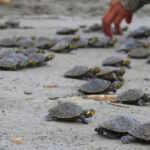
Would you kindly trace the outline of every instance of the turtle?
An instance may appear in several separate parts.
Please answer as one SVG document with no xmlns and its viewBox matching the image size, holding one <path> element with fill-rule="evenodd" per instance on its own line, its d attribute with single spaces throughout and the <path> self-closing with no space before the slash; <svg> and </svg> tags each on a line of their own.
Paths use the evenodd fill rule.
<svg viewBox="0 0 150 150">
<path fill-rule="evenodd" d="M 57 42 L 53 39 L 52 39 L 45 37 L 38 37 L 40 38 L 36 38 L 34 41 L 34 47 L 42 49 L 49 49 L 55 45 L 56 43 Z"/>
<path fill-rule="evenodd" d="M 89 69 L 87 66 L 76 66 L 74 67 L 70 70 L 66 72 L 64 76 L 70 78 L 72 78 L 81 79 L 86 77 L 88 73 Z"/>
<path fill-rule="evenodd" d="M 102 68 L 97 74 L 96 72 L 96 77 L 99 78 L 106 80 L 108 80 L 112 82 L 115 81 L 123 81 L 122 75 L 123 76 L 125 72 L 125 69 L 123 68 L 116 69 L 114 68 L 110 68 L 104 67 L 106 68 Z"/>
<path fill-rule="evenodd" d="M 30 47 L 32 48 L 23 49 L 19 49 L 18 52 L 20 52 L 27 56 L 31 54 L 38 53 L 42 52 L 41 51 L 41 49 L 34 47 Z"/>
<path fill-rule="evenodd" d="M 24 55 L 20 53 L 18 53 L 12 52 L 14 53 L 9 53 L 0 59 L 0 69 L 5 70 L 17 70 L 25 67 L 26 65 L 27 67 L 28 62 L 28 58 Z"/>
<path fill-rule="evenodd" d="M 116 41 L 111 39 L 111 38 L 105 36 L 103 37 L 90 37 L 88 43 L 90 47 L 95 48 L 106 48 L 113 47 L 116 42 Z"/>
<path fill-rule="evenodd" d="M 112 56 L 107 58 L 102 62 L 103 67 L 104 66 L 110 66 L 123 67 L 123 66 L 129 68 L 130 68 L 130 63 L 131 63 L 129 59 L 125 59 L 120 57 L 114 56 Z"/>
<path fill-rule="evenodd" d="M 128 144 L 132 142 L 143 142 L 150 143 L 150 122 L 146 122 L 146 123 L 137 124 L 135 127 L 135 125 L 131 128 L 128 130 L 128 134 L 121 137 L 121 142 L 124 144 Z"/>
<path fill-rule="evenodd" d="M 142 90 L 138 89 L 134 88 L 136 89 L 129 89 L 123 92 L 117 96 L 117 98 L 116 102 L 126 104 L 130 104 L 142 106 L 146 104 L 146 103 L 150 101 L 150 97 L 146 92 L 145 94 Z"/>
<path fill-rule="evenodd" d="M 79 89 L 79 91 L 85 94 L 99 94 L 111 92 L 116 92 L 116 88 L 114 87 L 113 86 L 113 85 L 110 81 L 101 79 L 91 79 L 90 81 L 86 81 L 88 82 L 82 85 L 81 86 Z M 119 85 L 115 87 L 120 87 Z"/>
<path fill-rule="evenodd" d="M 142 38 L 148 38 L 150 35 L 150 28 L 146 26 L 141 26 L 139 27 L 133 31 L 130 32 L 129 37 L 132 37 L 137 39 Z"/>
<path fill-rule="evenodd" d="M 140 122 L 133 117 L 125 115 L 116 115 L 118 116 L 113 116 L 109 119 L 103 122 L 99 125 L 98 126 L 95 130 L 99 135 L 106 137 L 110 139 L 121 139 L 122 141 L 122 137 L 126 136 L 127 135 L 128 135 L 129 130 L 133 129 L 132 128 L 137 126 L 140 125 Z"/>
<path fill-rule="evenodd" d="M 16 40 L 16 44 L 17 42 L 18 47 L 27 48 L 33 47 L 34 46 L 34 42 L 32 38 L 28 37 L 17 37 Z"/>
<path fill-rule="evenodd" d="M 20 28 L 20 21 L 15 19 L 11 19 L 6 21 L 5 20 L 5 24 L 6 28 L 12 28 L 13 29 Z"/>
<path fill-rule="evenodd" d="M 95 24 L 90 25 L 88 28 L 83 30 L 84 34 L 85 33 L 95 32 L 102 31 L 102 24 L 98 23 L 93 23 Z"/>
<path fill-rule="evenodd" d="M 87 36 L 79 35 L 78 37 L 78 35 L 74 37 L 73 38 L 71 42 L 72 47 L 77 48 L 75 49 L 80 48 L 88 48 L 88 37 Z"/>
<path fill-rule="evenodd" d="M 0 47 L 6 47 L 10 48 L 14 47 L 18 47 L 18 45 L 16 41 L 16 37 L 11 37 L 13 38 L 5 38 L 0 41 Z"/>
<path fill-rule="evenodd" d="M 132 50 L 128 53 L 128 56 L 131 58 L 140 59 L 144 59 L 149 57 L 150 55 L 150 51 L 149 51 L 146 49 L 138 48 L 140 49 L 136 49 Z"/>
<path fill-rule="evenodd" d="M 58 103 L 57 106 L 53 107 L 54 108 L 49 109 L 49 113 L 46 118 L 47 121 L 53 121 L 51 120 L 58 121 L 66 121 L 71 122 L 69 121 L 73 122 L 80 121 L 85 124 L 88 124 L 88 120 L 87 122 L 86 118 L 89 118 L 95 115 L 95 110 L 93 109 L 89 109 L 85 110 L 80 106 L 74 103 L 70 102 L 60 102 L 62 103 Z"/>
<path fill-rule="evenodd" d="M 34 53 L 28 56 L 29 61 L 28 62 L 28 66 L 31 67 L 42 66 L 46 64 L 46 60 L 45 56 L 41 54 Z"/>
<path fill-rule="evenodd" d="M 57 53 L 65 53 L 69 52 L 74 49 L 77 47 L 75 47 L 71 44 L 72 38 L 64 38 L 62 39 L 61 39 L 58 41 L 57 42 L 50 50 Z"/>
<path fill-rule="evenodd" d="M 76 28 L 65 27 L 57 31 L 57 34 L 62 35 L 67 35 L 74 34 L 80 29 Z"/>
<path fill-rule="evenodd" d="M 132 50 L 137 48 L 137 41 L 133 38 L 127 38 L 127 39 L 122 42 L 124 43 L 120 46 L 119 50 L 116 51 L 118 52 L 123 52 L 127 53 L 131 51 Z"/>
</svg>

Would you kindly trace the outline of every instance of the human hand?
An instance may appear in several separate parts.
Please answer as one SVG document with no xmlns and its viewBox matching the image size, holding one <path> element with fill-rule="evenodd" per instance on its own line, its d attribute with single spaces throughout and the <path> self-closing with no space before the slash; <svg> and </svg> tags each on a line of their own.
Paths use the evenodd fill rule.
<svg viewBox="0 0 150 150">
<path fill-rule="evenodd" d="M 10 3 L 10 0 L 0 0 L 0 4 L 6 4 Z"/>
<path fill-rule="evenodd" d="M 121 28 L 120 25 L 124 18 L 128 24 L 130 24 L 132 20 L 132 13 L 126 10 L 118 1 L 119 0 L 112 0 L 111 3 L 110 7 L 106 13 L 105 14 L 103 18 L 103 30 L 106 35 L 112 38 L 113 38 L 113 34 L 112 32 L 111 25 L 114 23 L 116 30 L 121 36 L 122 34 L 123 33 Z"/>
</svg>

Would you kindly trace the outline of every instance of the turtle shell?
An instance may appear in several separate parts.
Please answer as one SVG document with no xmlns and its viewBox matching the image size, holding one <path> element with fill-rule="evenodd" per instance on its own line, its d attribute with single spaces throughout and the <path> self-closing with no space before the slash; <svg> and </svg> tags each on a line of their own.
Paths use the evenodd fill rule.
<svg viewBox="0 0 150 150">
<path fill-rule="evenodd" d="M 149 122 L 142 124 L 138 124 L 137 126 L 133 126 L 128 132 L 129 134 L 137 138 L 138 139 L 140 139 L 146 141 L 150 141 L 150 122 Z"/>
<path fill-rule="evenodd" d="M 149 51 L 146 49 L 133 49 L 135 50 L 131 50 L 128 54 L 129 57 L 131 58 L 140 59 L 144 59 L 150 56 L 150 51 Z"/>
<path fill-rule="evenodd" d="M 41 66 L 46 64 L 46 60 L 45 62 L 46 58 L 45 59 L 44 55 L 33 53 L 35 54 L 32 54 L 28 56 L 29 62 L 28 66 L 34 67 L 35 66 Z"/>
<path fill-rule="evenodd" d="M 19 28 L 20 28 L 20 24 L 19 20 L 14 20 L 10 19 L 12 20 L 8 20 L 5 22 L 5 26 L 8 28 L 16 28 L 14 29 Z"/>
<path fill-rule="evenodd" d="M 78 28 L 73 28 L 65 27 L 63 28 L 58 31 L 57 30 L 57 34 L 62 35 L 66 35 L 75 34 L 78 30 Z"/>
<path fill-rule="evenodd" d="M 56 44 L 56 42 L 53 38 L 53 40 L 45 37 L 40 37 L 36 39 L 35 39 L 34 43 L 34 47 L 40 48 L 43 49 L 48 49 L 52 47 Z"/>
<path fill-rule="evenodd" d="M 3 47 L 12 47 L 10 48 L 14 47 L 18 47 L 18 45 L 16 41 L 16 38 L 14 37 L 12 38 L 6 38 L 1 40 L 0 42 L 0 46 Z"/>
<path fill-rule="evenodd" d="M 89 67 L 83 66 L 75 66 L 74 68 L 66 72 L 64 76 L 66 77 L 75 78 L 81 78 L 85 76 L 87 75 L 85 74 L 87 74 L 89 69 L 87 68 Z"/>
<path fill-rule="evenodd" d="M 67 39 L 69 38 L 63 38 L 65 39 L 61 39 L 50 49 L 53 51 L 59 53 L 64 53 L 69 52 L 72 48 L 70 46 L 72 38 L 70 39 L 71 38 Z"/>
<path fill-rule="evenodd" d="M 128 38 L 128 40 L 127 38 L 121 46 L 120 46 L 119 50 L 116 51 L 118 52 L 123 52 L 127 53 L 131 50 L 137 48 L 137 44 L 136 40 L 132 38 Z"/>
<path fill-rule="evenodd" d="M 72 47 L 79 48 L 87 48 L 88 46 L 88 37 L 84 36 L 80 36 L 76 38 L 76 36 L 71 42 L 71 44 L 74 46 Z M 77 38 L 78 38 L 78 39 L 77 40 Z"/>
<path fill-rule="evenodd" d="M 16 40 L 16 42 L 18 46 L 19 47 L 26 48 L 33 47 L 34 46 L 34 42 L 33 42 L 32 38 L 26 37 L 18 37 Z"/>
<path fill-rule="evenodd" d="M 89 38 L 89 42 L 88 42 L 90 47 L 97 48 L 104 48 L 113 47 L 115 43 L 115 41 L 113 41 L 113 40 L 109 38 L 104 36 L 105 37 L 93 37 Z"/>
<path fill-rule="evenodd" d="M 126 91 L 125 91 L 119 95 L 117 97 L 117 102 L 120 102 L 125 103 L 123 102 L 127 103 L 130 103 L 135 102 L 142 98 L 144 96 L 144 92 L 142 90 L 138 89 L 130 89 Z"/>
<path fill-rule="evenodd" d="M 119 57 L 111 56 L 113 57 L 109 57 L 105 59 L 102 63 L 103 66 L 115 66 L 119 65 L 123 62 L 123 58 Z"/>
<path fill-rule="evenodd" d="M 130 32 L 129 37 L 138 38 L 146 38 L 150 36 L 150 28 L 145 26 L 142 26 L 138 28 L 133 31 L 131 31 L 131 34 Z"/>
<path fill-rule="evenodd" d="M 117 80 L 117 75 L 115 71 L 115 70 L 108 68 L 105 68 L 101 69 L 99 73 L 96 74 L 96 77 L 106 80 L 113 81 Z"/>
<path fill-rule="evenodd" d="M 75 118 L 79 116 L 80 116 L 80 115 L 83 111 L 83 110 L 80 106 L 70 102 L 66 102 L 58 104 L 56 107 L 50 109 L 49 112 L 48 117 L 54 117 L 58 119 L 68 119 Z"/>
<path fill-rule="evenodd" d="M 106 80 L 98 79 L 93 79 L 84 84 L 79 88 L 79 92 L 80 91 L 86 94 L 98 94 L 103 93 L 108 90 L 111 85 L 111 82 Z"/>
<path fill-rule="evenodd" d="M 129 129 L 130 130 L 137 125 L 140 124 L 137 120 L 132 117 L 128 116 L 118 115 L 119 116 L 111 117 L 111 119 L 105 121 L 97 128 L 103 128 L 107 130 L 108 131 L 110 131 L 122 133 L 128 133 Z"/>
</svg>

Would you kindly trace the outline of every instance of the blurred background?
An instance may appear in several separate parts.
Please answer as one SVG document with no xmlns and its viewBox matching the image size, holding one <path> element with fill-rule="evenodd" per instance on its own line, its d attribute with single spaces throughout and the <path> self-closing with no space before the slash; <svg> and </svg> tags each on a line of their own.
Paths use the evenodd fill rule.
<svg viewBox="0 0 150 150">
<path fill-rule="evenodd" d="M 45 14 L 57 16 L 61 15 L 62 16 L 74 16 L 93 17 L 101 16 L 105 13 L 104 12 L 108 6 L 110 0 L 90 0 L 92 1 L 86 0 L 11 0 L 11 4 L 10 2 L 9 6 L 0 6 L 0 16 L 9 15 L 41 15 Z M 146 5 L 148 6 L 145 7 L 136 14 L 138 15 L 150 15 L 150 6 Z"/>
</svg>

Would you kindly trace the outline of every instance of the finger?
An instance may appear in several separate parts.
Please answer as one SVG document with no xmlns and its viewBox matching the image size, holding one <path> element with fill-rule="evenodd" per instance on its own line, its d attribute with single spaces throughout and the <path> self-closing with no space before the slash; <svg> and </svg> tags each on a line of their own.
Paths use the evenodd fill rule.
<svg viewBox="0 0 150 150">
<path fill-rule="evenodd" d="M 123 15 L 125 14 L 120 13 L 116 18 L 114 22 L 116 30 L 117 30 L 118 34 L 122 35 L 123 33 L 121 28 L 120 25 L 125 16 Z"/>
<path fill-rule="evenodd" d="M 106 30 L 106 26 L 108 22 L 107 19 L 109 16 L 112 10 L 112 7 L 109 8 L 109 9 L 105 14 L 103 18 L 102 23 L 103 24 L 102 27 L 104 34 Z"/>
<path fill-rule="evenodd" d="M 103 24 L 104 30 L 103 30 L 106 35 L 112 38 L 113 36 L 112 30 L 111 27 L 112 22 L 114 21 L 117 14 L 117 11 L 115 10 L 115 6 L 112 6 L 112 7 L 108 13 L 107 13 L 105 17 L 107 17 L 103 19 Z"/>
<path fill-rule="evenodd" d="M 132 21 L 132 14 L 128 15 L 127 16 L 125 19 L 127 24 L 130 24 Z"/>
</svg>

